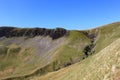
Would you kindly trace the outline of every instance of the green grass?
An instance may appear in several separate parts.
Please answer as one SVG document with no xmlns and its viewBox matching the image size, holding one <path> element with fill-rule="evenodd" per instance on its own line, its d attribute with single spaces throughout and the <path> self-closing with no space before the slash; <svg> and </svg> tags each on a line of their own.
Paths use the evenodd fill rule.
<svg viewBox="0 0 120 80">
<path fill-rule="evenodd" d="M 12 77 L 30 75 L 32 77 L 36 75 L 41 75 L 42 73 L 43 72 L 38 72 L 42 69 L 46 73 L 57 70 L 64 67 L 66 63 L 72 62 L 70 63 L 75 63 L 82 60 L 84 55 L 83 50 L 87 44 L 88 45 L 92 43 L 91 42 L 90 39 L 82 32 L 86 32 L 90 34 L 97 34 L 94 44 L 95 44 L 94 51 L 95 49 L 95 53 L 97 53 L 106 47 L 120 37 L 120 23 L 112 23 L 114 24 L 105 25 L 105 26 L 89 30 L 80 31 L 72 30 L 63 38 L 65 38 L 61 45 L 55 49 L 41 55 L 38 55 L 36 54 L 37 50 L 35 46 L 33 47 L 34 44 L 31 38 L 23 40 L 20 44 L 14 44 L 8 43 L 9 41 L 17 39 L 17 40 L 21 40 L 23 38 L 21 37 L 17 38 L 15 37 L 11 38 L 7 38 L 1 41 L 0 40 L 0 45 L 2 45 L 5 47 L 0 48 L 0 54 L 3 54 L 1 55 L 0 56 L 0 71 L 2 71 L 6 70 L 10 67 L 14 68 L 14 71 L 11 73 L 5 73 L 4 75 L 0 75 L 0 77 L 4 78 L 7 77 Z M 93 59 L 96 57 L 92 58 L 90 58 L 88 57 L 87 61 L 80 63 L 85 66 L 83 67 L 80 67 L 81 69 L 85 67 L 86 66 L 89 66 L 91 62 L 90 63 L 91 59 L 95 60 Z M 31 40 L 30 45 L 27 47 L 29 48 L 20 47 L 25 41 L 29 41 Z M 75 73 L 76 72 L 71 73 L 71 74 L 70 73 L 66 75 L 66 76 Z M 65 80 L 70 79 L 65 77 Z M 59 75 L 63 75 L 61 74 L 59 73 Z M 70 77 L 74 77 L 73 75 Z M 53 40 L 51 43 L 54 42 Z M 76 70 L 77 71 L 79 69 L 76 69 Z M 37 69 L 38 71 L 36 74 Z M 76 68 L 78 67 L 74 67 Z M 67 69 L 66 67 L 65 69 Z M 62 79 L 64 80 L 64 78 Z M 2 56 L 3 55 L 5 56 Z M 85 76 L 85 73 L 84 74 Z"/>
<path fill-rule="evenodd" d="M 32 80 L 112 80 L 117 79 L 118 75 L 118 71 L 120 71 L 120 59 L 119 61 L 120 55 L 120 48 L 119 43 L 120 45 L 120 39 L 117 40 L 102 50 L 98 53 L 94 55 L 89 57 L 81 62 L 78 63 L 68 67 L 55 72 L 49 73 L 40 77 L 36 77 L 30 79 Z"/>
<path fill-rule="evenodd" d="M 115 23 L 107 25 L 106 25 L 97 29 L 99 29 L 98 37 L 97 35 L 96 42 L 96 47 L 95 45 L 96 54 L 98 52 L 107 46 L 114 41 L 120 37 L 120 23 Z"/>
<path fill-rule="evenodd" d="M 84 53 L 82 52 L 85 46 L 90 43 L 90 41 L 87 37 L 80 33 L 76 31 L 70 31 L 70 35 L 67 37 L 66 44 L 65 44 L 62 46 L 58 48 L 57 54 L 58 54 L 56 58 L 59 60 L 61 60 L 62 63 L 64 63 L 64 61 L 68 61 L 70 58 L 74 58 L 73 59 L 77 57 L 81 58 L 79 57 Z"/>
<path fill-rule="evenodd" d="M 7 54 L 8 48 L 4 46 L 0 46 L 0 56 L 5 56 L 3 55 Z"/>
</svg>

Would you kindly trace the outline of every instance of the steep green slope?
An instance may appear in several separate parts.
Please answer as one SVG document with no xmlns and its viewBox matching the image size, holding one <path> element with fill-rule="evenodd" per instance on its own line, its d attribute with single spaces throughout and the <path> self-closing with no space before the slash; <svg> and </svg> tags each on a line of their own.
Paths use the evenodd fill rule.
<svg viewBox="0 0 120 80">
<path fill-rule="evenodd" d="M 83 34 L 77 31 L 70 31 L 67 35 L 61 38 L 54 40 L 48 37 L 44 37 L 40 36 L 32 38 L 20 37 L 7 38 L 1 39 L 0 44 L 6 48 L 2 49 L 3 47 L 1 49 L 3 55 L 0 56 L 1 57 L 0 66 L 0 74 L 1 78 L 9 79 L 10 78 L 18 77 L 17 79 L 21 77 L 24 78 L 24 76 L 31 75 L 40 75 L 48 72 L 57 70 L 64 67 L 68 66 L 69 63 L 72 64 L 79 61 L 83 58 L 83 52 L 82 52 L 85 46 L 89 44 L 90 42 L 89 38 L 88 38 Z"/>
<path fill-rule="evenodd" d="M 120 22 L 116 22 L 116 23 L 109 24 L 95 29 L 98 31 L 98 36 L 96 37 L 95 44 L 96 44 L 95 47 L 96 52 L 98 52 L 114 41 L 120 37 Z M 93 28 L 93 30 L 94 30 L 94 29 Z"/>
<path fill-rule="evenodd" d="M 89 30 L 79 31 L 81 32 L 91 39 L 94 43 L 95 46 L 94 49 L 96 53 L 98 52 L 107 46 L 114 41 L 120 37 L 120 22 L 117 22 L 109 24 L 102 26 L 100 26 L 100 27 Z"/>
<path fill-rule="evenodd" d="M 44 76 L 38 77 L 36 77 L 30 80 L 119 80 L 120 72 L 120 44 L 119 46 L 120 42 L 120 39 L 119 39 L 115 41 L 111 44 L 102 50 L 98 53 L 92 56 L 91 56 L 83 61 L 66 68 L 60 70 L 55 72 L 50 73 Z"/>
<path fill-rule="evenodd" d="M 110 24 L 100 27 L 99 28 L 91 29 L 91 30 L 86 30 L 86 31 L 79 31 L 80 34 L 84 35 L 86 38 L 83 38 L 83 41 L 81 42 L 86 43 L 87 46 L 87 45 L 92 43 L 94 46 L 93 46 L 93 49 L 92 49 L 95 53 L 98 53 L 100 50 L 104 49 L 106 47 L 120 37 L 120 34 L 119 34 L 120 32 L 119 31 L 120 31 L 120 22 L 112 23 L 112 24 Z M 59 55 L 59 57 L 61 56 L 62 58 L 60 59 L 65 60 L 66 59 L 66 61 L 65 62 L 67 62 L 65 64 L 68 63 L 68 64 L 71 64 L 70 62 L 73 62 L 74 63 L 74 61 L 72 59 L 69 55 L 71 55 L 71 54 L 69 54 L 67 55 L 67 48 L 65 48 L 63 49 L 64 52 L 62 52 L 60 54 L 63 53 L 62 57 L 61 55 Z M 75 62 L 81 61 L 80 60 L 83 60 L 81 58 L 83 58 L 83 50 L 79 49 L 81 52 L 78 53 L 82 53 L 77 56 L 80 56 L 79 58 L 77 58 Z M 68 53 L 76 53 L 77 54 L 77 52 L 76 52 L 77 50 L 75 50 L 73 49 L 73 50 L 69 49 L 70 52 L 68 52 Z M 77 42 L 75 38 L 73 38 L 73 40 L 71 39 L 72 42 L 69 43 L 71 43 L 73 42 L 77 44 Z M 84 39 L 89 41 L 84 42 Z M 67 57 L 69 57 L 69 59 L 66 59 Z M 60 63 L 58 61 L 56 63 Z M 73 34 L 74 36 L 76 36 L 76 34 L 75 35 Z M 75 32 L 78 32 L 78 31 L 75 31 Z M 82 49 L 84 49 L 85 46 Z M 74 57 L 75 54 L 74 55 L 72 55 Z M 64 52 L 66 53 L 64 54 Z M 82 45 L 79 45 L 82 46 Z M 64 58 L 65 57 L 65 59 Z M 73 31 L 74 32 L 74 31 Z M 71 36 L 72 37 L 72 36 Z M 79 38 L 80 38 L 80 37 Z M 79 43 L 79 42 L 78 42 Z M 59 49 L 60 50 L 60 49 Z M 71 51 L 70 50 L 71 50 Z M 82 55 L 81 55 L 82 54 Z M 80 55 L 81 55 L 81 56 Z"/>
<path fill-rule="evenodd" d="M 56 54 L 57 54 L 55 58 L 58 62 L 58 66 L 60 63 L 61 67 L 63 63 L 63 66 L 67 66 L 67 63 L 71 63 L 71 64 L 79 61 L 82 60 L 83 56 L 84 56 L 83 51 L 84 47 L 89 44 L 90 44 L 90 39 L 86 37 L 86 36 L 81 33 L 77 31 L 70 31 L 69 36 L 67 36 L 67 38 L 65 42 L 67 42 L 65 44 L 60 47 L 56 50 Z"/>
<path fill-rule="evenodd" d="M 2 39 L 0 43 L 1 45 L 0 51 L 1 50 L 0 58 L 1 56 L 0 61 L 0 78 L 5 77 L 20 76 L 27 75 L 32 73 L 37 70 L 35 69 L 41 68 L 47 65 L 53 60 L 54 55 L 55 54 L 50 52 L 56 49 L 64 43 L 64 38 L 63 38 L 56 40 L 53 41 L 51 38 L 47 37 L 43 37 L 37 36 L 39 37 L 30 38 L 26 40 L 24 37 L 22 37 L 16 38 L 18 37 L 11 38 L 7 38 L 3 40 Z"/>
<path fill-rule="evenodd" d="M 1 37 L 0 40 L 0 79 L 17 79 L 21 80 L 25 79 L 25 80 L 38 75 L 39 76 L 43 75 L 49 72 L 56 71 L 62 68 L 66 67 L 75 63 L 81 61 L 85 58 L 85 55 L 84 50 L 86 46 L 91 45 L 92 45 L 91 51 L 93 53 L 97 53 L 103 49 L 116 40 L 120 37 L 120 22 L 116 22 L 118 23 L 114 23 L 97 28 L 89 30 L 79 31 L 75 30 L 67 31 L 67 34 L 61 37 L 62 38 L 53 39 L 49 36 L 42 35 L 38 35 L 34 37 L 19 36 L 20 37 L 16 36 L 8 37 L 9 38 Z M 45 34 L 50 35 L 47 33 L 52 33 L 47 30 L 46 29 Z M 19 34 L 18 33 L 20 32 L 17 32 L 18 36 Z M 60 34 L 62 33 L 58 33 L 56 34 Z M 90 55 L 91 53 L 87 53 Z M 56 36 L 57 38 L 57 35 L 53 35 Z M 44 33 L 44 31 L 41 32 Z M 56 31 L 53 32 L 56 33 Z M 23 33 L 26 34 L 26 33 L 27 32 Z"/>
</svg>

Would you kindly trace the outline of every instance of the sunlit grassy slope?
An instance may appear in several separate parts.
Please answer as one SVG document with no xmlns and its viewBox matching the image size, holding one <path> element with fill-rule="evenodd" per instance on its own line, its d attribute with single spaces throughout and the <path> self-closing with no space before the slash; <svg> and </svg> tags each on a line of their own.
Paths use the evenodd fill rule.
<svg viewBox="0 0 120 80">
<path fill-rule="evenodd" d="M 102 50 L 98 53 L 78 63 L 68 67 L 55 72 L 48 73 L 47 75 L 39 77 L 36 77 L 30 80 L 120 80 L 117 78 L 120 78 L 119 75 L 120 77 L 120 44 L 119 46 L 120 42 L 120 39 L 118 39 L 111 44 Z"/>
<path fill-rule="evenodd" d="M 95 41 L 95 51 L 98 52 L 114 41 L 120 37 L 120 22 L 115 22 L 117 23 L 114 23 L 106 25 L 100 27 L 95 29 L 96 30 L 98 31 L 98 34 Z M 93 31 L 94 33 L 94 28 Z"/>
<path fill-rule="evenodd" d="M 63 44 L 62 41 L 63 43 L 64 38 L 58 39 L 60 40 L 53 41 L 48 37 L 43 37 L 37 36 L 39 37 L 25 39 L 24 37 L 15 38 L 17 37 L 9 38 L 7 38 L 0 41 L 1 46 L 0 51 L 1 49 L 0 60 L 0 78 L 5 77 L 19 76 L 33 73 L 36 69 L 40 68 L 50 63 L 50 60 L 51 62 L 54 55 L 54 53 L 50 53 L 51 51 L 55 49 L 59 46 Z"/>
<path fill-rule="evenodd" d="M 97 53 L 106 47 L 113 42 L 119 38 L 120 38 L 120 23 L 118 22 L 110 24 L 103 26 L 101 26 L 101 27 L 89 30 L 84 31 L 87 32 L 87 33 L 96 35 L 95 40 L 94 38 L 94 42 L 95 48 L 94 46 L 95 53 Z M 75 44 L 77 42 L 73 40 L 72 40 Z M 73 51 L 75 50 L 71 50 L 71 52 Z M 79 32 L 82 33 L 82 31 Z M 65 51 L 67 51 L 66 49 Z M 67 80 L 66 78 L 65 80 Z"/>
<path fill-rule="evenodd" d="M 30 75 L 35 73 L 36 75 L 39 74 L 48 73 L 46 72 L 57 70 L 63 67 L 64 67 L 64 65 L 72 60 L 74 62 L 79 60 L 82 59 L 83 55 L 82 51 L 85 46 L 86 45 L 90 43 L 89 37 L 88 39 L 85 35 L 82 34 L 77 31 L 70 31 L 67 35 L 63 37 L 56 40 L 52 40 L 52 39 L 48 37 L 44 37 L 38 36 L 33 38 L 19 37 L 7 38 L 1 39 L 0 44 L 1 47 L 0 48 L 1 51 L 0 56 L 1 58 L 0 63 L 0 78 L 5 79 L 15 77 Z M 39 71 L 41 68 L 44 69 L 43 72 Z M 35 72 L 38 71 L 37 73 Z"/>
<path fill-rule="evenodd" d="M 74 30 L 69 31 L 66 35 L 58 39 L 54 40 L 47 36 L 37 36 L 32 38 L 26 37 L 22 37 L 0 38 L 0 79 L 16 79 L 21 80 L 26 79 L 24 80 L 31 78 L 35 76 L 41 76 L 47 74 L 47 76 L 40 77 L 41 79 L 39 80 L 44 80 L 43 78 L 47 79 L 56 80 L 54 76 L 55 75 L 59 77 L 60 76 L 62 80 L 70 80 L 70 77 L 63 79 L 62 78 L 61 76 L 65 76 L 61 71 L 63 70 L 64 73 L 64 67 L 68 66 L 68 64 L 73 64 L 77 62 L 81 62 L 77 64 L 75 64 L 76 66 L 70 66 L 69 68 L 65 68 L 65 72 L 66 76 L 69 75 L 69 74 L 72 75 L 71 78 L 71 80 L 73 75 L 76 71 L 78 74 L 77 69 L 79 72 L 78 68 L 80 66 L 82 65 L 83 66 L 79 68 L 87 68 L 87 66 L 91 65 L 93 60 L 95 61 L 93 56 L 91 56 L 86 59 L 83 60 L 85 61 L 82 61 L 84 56 L 83 49 L 84 51 L 85 46 L 91 44 L 91 38 L 93 41 L 94 46 L 93 50 L 95 51 L 94 56 L 97 55 L 96 57 L 99 57 L 100 53 L 102 54 L 106 54 L 105 53 L 98 52 L 100 51 L 107 47 L 109 45 L 116 40 L 120 38 L 120 22 L 116 22 L 116 23 L 109 24 L 101 27 L 89 30 L 80 31 Z M 84 73 L 83 76 L 86 76 L 84 75 L 90 72 L 88 72 L 86 73 L 85 69 L 81 69 L 83 70 L 78 76 L 81 75 L 81 77 L 82 77 L 81 73 L 85 72 Z M 63 69 L 57 72 L 46 74 L 49 72 L 56 71 L 60 69 Z M 67 75 L 69 69 L 71 72 L 71 69 L 75 70 L 68 74 Z M 55 74 L 57 73 L 60 75 L 57 75 Z M 38 77 L 35 79 L 39 79 Z M 105 56 L 107 55 L 102 55 Z M 51 76 L 52 78 L 49 77 Z M 95 79 L 90 79 L 93 80 Z"/>
</svg>

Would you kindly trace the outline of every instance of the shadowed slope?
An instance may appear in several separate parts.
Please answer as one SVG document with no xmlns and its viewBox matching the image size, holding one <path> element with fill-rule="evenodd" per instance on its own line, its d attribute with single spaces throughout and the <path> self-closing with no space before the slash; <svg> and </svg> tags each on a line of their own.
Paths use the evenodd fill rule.
<svg viewBox="0 0 120 80">
<path fill-rule="evenodd" d="M 65 29 L 61 28 L 52 29 L 40 28 L 22 28 L 8 27 L 0 27 L 0 37 L 6 37 L 10 38 L 11 37 L 18 37 L 25 36 L 29 37 L 42 36 L 49 36 L 53 39 L 56 39 L 61 37 L 65 35 L 67 32 Z"/>
</svg>

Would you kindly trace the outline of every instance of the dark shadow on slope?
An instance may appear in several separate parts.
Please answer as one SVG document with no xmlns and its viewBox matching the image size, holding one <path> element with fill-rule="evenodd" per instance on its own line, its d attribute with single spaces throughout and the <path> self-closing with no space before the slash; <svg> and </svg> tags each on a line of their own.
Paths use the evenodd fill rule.
<svg viewBox="0 0 120 80">
<path fill-rule="evenodd" d="M 8 27 L 0 27 L 0 37 L 8 37 L 6 38 L 13 37 L 20 37 L 25 36 L 31 38 L 29 37 L 42 36 L 49 36 L 53 39 L 57 39 L 63 36 L 67 33 L 67 30 L 62 28 L 51 29 L 41 28 L 22 28 Z"/>
</svg>

